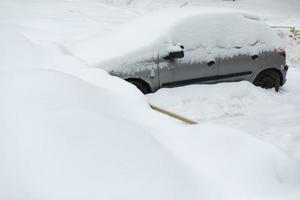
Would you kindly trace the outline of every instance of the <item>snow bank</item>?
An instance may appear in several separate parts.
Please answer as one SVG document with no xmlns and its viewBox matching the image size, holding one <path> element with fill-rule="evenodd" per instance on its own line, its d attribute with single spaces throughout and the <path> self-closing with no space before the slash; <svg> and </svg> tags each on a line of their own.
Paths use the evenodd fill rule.
<svg viewBox="0 0 300 200">
<path fill-rule="evenodd" d="M 7 199 L 97 199 L 188 199 L 221 199 L 228 200 L 244 198 L 243 199 L 276 197 L 283 199 L 299 195 L 297 188 L 300 186 L 299 164 L 271 145 L 263 143 L 239 131 L 211 124 L 188 127 L 151 112 L 144 101 L 136 102 L 134 106 L 123 99 L 121 95 L 98 85 L 94 85 L 70 75 L 61 72 L 50 70 L 27 70 L 0 73 L 0 92 L 2 96 L 0 103 L 0 156 L 1 160 L 0 171 L 0 199 Z M 128 91 L 128 95 L 137 96 L 134 92 Z"/>
<path fill-rule="evenodd" d="M 281 47 L 281 43 L 279 37 L 265 24 L 256 17 L 248 14 L 237 11 L 217 8 L 202 8 L 197 10 L 186 9 L 158 12 L 153 13 L 149 16 L 143 17 L 125 26 L 117 32 L 107 37 L 94 38 L 76 45 L 69 45 L 70 51 L 91 66 L 97 67 L 101 67 L 107 70 L 118 68 L 127 67 L 137 62 L 156 58 L 158 54 L 165 56 L 170 48 L 178 43 L 180 43 L 185 46 L 185 57 L 182 62 L 193 62 L 213 59 L 217 57 L 230 57 L 239 54 L 256 54 L 262 51 L 270 51 Z"/>
<path fill-rule="evenodd" d="M 18 68 L 31 68 L 38 67 L 40 68 L 48 66 L 51 62 L 48 56 L 46 51 L 42 48 L 35 44 L 20 33 L 15 30 L 12 26 L 2 25 L 0 27 L 0 32 L 1 44 L 0 53 L 1 57 L 0 62 L 0 70 L 10 70 Z"/>
<path fill-rule="evenodd" d="M 0 74 L 0 91 L 2 96 L 0 106 L 0 157 L 1 161 L 0 170 L 0 199 L 135 199 L 196 199 L 196 191 L 190 186 L 195 184 L 189 174 L 178 160 L 174 159 L 172 155 L 152 137 L 144 127 L 135 122 L 135 116 L 123 107 L 124 103 L 109 91 L 92 85 L 79 79 L 60 72 L 48 70 L 27 70 L 23 72 Z"/>
<path fill-rule="evenodd" d="M 267 143 L 262 142 L 249 135 L 225 126 L 215 126 L 215 124 L 202 122 L 196 127 L 191 126 L 187 127 L 176 127 L 176 131 L 167 131 L 163 134 L 158 133 L 154 134 L 167 148 L 188 165 L 198 182 L 199 191 L 203 194 L 202 199 L 227 199 L 225 200 L 240 199 L 290 199 L 290 200 L 299 198 L 300 177 L 299 168 L 300 164 L 291 159 L 274 147 L 268 147 Z"/>
<path fill-rule="evenodd" d="M 189 171 L 152 137 L 144 126 L 138 123 L 140 116 L 144 116 L 142 120 L 148 120 L 144 113 L 149 113 L 150 109 L 139 91 L 133 86 L 120 79 L 111 77 L 105 72 L 99 69 L 88 68 L 69 56 L 63 54 L 57 49 L 45 49 L 14 30 L 8 29 L 1 32 L 0 42 L 7 51 L 0 53 L 1 64 L 0 75 L 0 92 L 2 97 L 0 101 L 0 199 L 121 199 L 182 199 L 186 198 L 193 199 L 197 197 L 196 190 L 190 185 L 195 185 L 193 178 L 189 176 Z"/>
</svg>

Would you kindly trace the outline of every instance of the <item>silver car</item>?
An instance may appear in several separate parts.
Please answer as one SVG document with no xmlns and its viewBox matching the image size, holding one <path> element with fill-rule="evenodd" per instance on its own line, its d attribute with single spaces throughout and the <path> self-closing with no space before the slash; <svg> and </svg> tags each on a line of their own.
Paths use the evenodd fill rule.
<svg viewBox="0 0 300 200">
<path fill-rule="evenodd" d="M 211 19 L 202 14 L 195 17 L 189 17 L 185 20 L 181 20 L 178 24 L 172 26 L 168 35 L 168 40 L 174 45 L 166 51 L 153 51 L 153 56 L 146 57 L 134 62 L 130 62 L 125 59 L 117 65 L 122 65 L 119 71 L 117 66 L 107 71 L 112 75 L 117 76 L 135 85 L 143 94 L 154 92 L 163 87 L 174 87 L 190 84 L 228 82 L 246 80 L 251 82 L 255 85 L 265 88 L 275 88 L 276 92 L 286 81 L 286 76 L 288 69 L 286 62 L 286 54 L 284 49 L 272 44 L 272 36 L 276 40 L 280 40 L 276 34 L 267 25 L 255 18 L 240 14 L 230 14 L 228 12 L 217 17 L 215 13 Z M 205 21 L 209 20 L 213 20 L 214 24 L 218 24 L 218 19 L 220 19 L 219 26 L 210 30 L 210 25 L 205 26 Z M 224 29 L 224 19 L 230 20 Z M 201 41 L 197 45 L 197 34 L 201 37 Z M 197 58 L 192 62 L 187 60 L 191 58 Z M 130 54 L 131 57 L 135 57 L 135 54 Z M 141 34 L 144 30 L 138 30 Z M 128 68 L 135 70 L 123 70 Z M 204 43 L 209 40 L 211 43 Z M 213 48 L 210 44 L 216 45 Z M 236 37 L 236 41 L 231 37 Z M 231 41 L 226 43 L 226 39 Z M 236 32 L 241 32 L 240 35 Z M 185 29 L 188 29 L 185 33 Z"/>
</svg>

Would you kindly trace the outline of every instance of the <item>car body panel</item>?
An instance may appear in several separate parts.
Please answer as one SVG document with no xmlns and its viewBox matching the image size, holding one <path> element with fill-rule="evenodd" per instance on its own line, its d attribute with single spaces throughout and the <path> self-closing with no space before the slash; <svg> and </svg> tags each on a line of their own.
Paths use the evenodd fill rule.
<svg viewBox="0 0 300 200">
<path fill-rule="evenodd" d="M 162 60 L 159 64 L 160 86 L 161 87 L 171 87 L 176 86 L 196 83 L 207 82 L 207 83 L 211 81 L 206 79 L 208 77 L 213 77 L 217 75 L 218 65 L 219 64 L 215 62 L 215 64 L 211 66 L 210 67 L 206 61 L 201 62 L 189 63 L 185 63 L 184 59 L 174 59 L 172 60 Z"/>
<path fill-rule="evenodd" d="M 258 62 L 259 57 L 256 59 L 252 59 L 252 55 L 239 55 L 228 58 L 229 57 L 221 59 L 220 58 L 218 71 L 217 75 L 221 78 L 218 79 L 219 82 L 230 81 L 235 81 L 248 80 L 259 65 Z"/>
<path fill-rule="evenodd" d="M 280 72 L 282 81 L 281 86 L 286 82 L 286 76 L 287 70 L 283 69 L 286 64 L 285 57 L 279 55 L 274 51 L 269 51 L 258 54 L 256 59 L 252 59 L 252 55 L 239 55 L 229 58 L 216 58 L 214 66 L 208 66 L 208 62 L 206 61 L 189 64 L 190 63 L 184 63 L 183 59 L 166 60 L 162 58 L 159 58 L 134 64 L 136 69 L 129 72 L 124 71 L 109 71 L 111 75 L 117 76 L 125 80 L 135 79 L 144 81 L 150 89 L 152 93 L 163 87 L 173 87 L 199 83 L 208 83 L 227 82 L 247 80 L 253 83 L 258 74 L 267 69 L 275 69 Z"/>
</svg>

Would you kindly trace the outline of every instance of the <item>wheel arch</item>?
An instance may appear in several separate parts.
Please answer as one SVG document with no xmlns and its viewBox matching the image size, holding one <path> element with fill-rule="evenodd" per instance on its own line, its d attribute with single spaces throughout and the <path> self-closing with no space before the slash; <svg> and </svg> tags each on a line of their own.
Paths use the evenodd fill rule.
<svg viewBox="0 0 300 200">
<path fill-rule="evenodd" d="M 147 92 L 149 93 L 153 92 L 152 91 L 150 84 L 144 80 L 140 78 L 129 78 L 125 79 L 125 81 L 130 82 L 138 82 L 142 84 L 147 88 Z"/>
<path fill-rule="evenodd" d="M 254 80 L 262 73 L 266 72 L 267 71 L 277 71 L 275 72 L 279 75 L 280 79 L 280 84 L 282 87 L 283 83 L 283 76 L 280 70 L 276 68 L 268 68 L 261 70 L 259 73 L 258 72 L 254 78 Z"/>
</svg>

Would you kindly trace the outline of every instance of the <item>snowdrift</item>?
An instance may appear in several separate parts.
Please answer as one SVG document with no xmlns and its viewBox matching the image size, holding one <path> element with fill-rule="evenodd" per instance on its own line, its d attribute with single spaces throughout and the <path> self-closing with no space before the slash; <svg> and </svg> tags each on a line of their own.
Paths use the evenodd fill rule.
<svg viewBox="0 0 300 200">
<path fill-rule="evenodd" d="M 0 120 L 1 128 L 0 133 L 0 156 L 1 160 L 0 173 L 0 199 L 118 199 L 122 198 L 129 199 L 183 199 L 187 197 L 194 200 L 197 195 L 189 186 L 194 184 L 188 173 L 181 164 L 154 139 L 144 127 L 134 121 L 135 117 L 123 109 L 121 101 L 109 91 L 92 85 L 79 79 L 60 72 L 48 70 L 28 70 L 23 72 L 0 74 L 0 90 L 3 96 L 0 106 L 1 111 Z"/>
<path fill-rule="evenodd" d="M 299 164 L 271 145 L 261 142 L 241 132 L 211 124 L 205 124 L 193 127 L 178 124 L 150 111 L 144 101 L 135 101 L 135 106 L 123 101 L 122 96 L 112 92 L 100 86 L 96 86 L 73 76 L 58 71 L 48 70 L 29 69 L 23 71 L 0 73 L 0 91 L 3 96 L 0 103 L 0 156 L 1 160 L 0 173 L 0 199 L 7 199 L 142 199 L 200 199 L 239 199 L 243 196 L 261 198 L 277 196 L 286 197 L 297 195 L 300 184 Z M 138 96 L 133 89 L 128 95 Z"/>
</svg>

